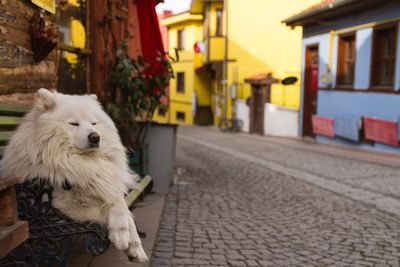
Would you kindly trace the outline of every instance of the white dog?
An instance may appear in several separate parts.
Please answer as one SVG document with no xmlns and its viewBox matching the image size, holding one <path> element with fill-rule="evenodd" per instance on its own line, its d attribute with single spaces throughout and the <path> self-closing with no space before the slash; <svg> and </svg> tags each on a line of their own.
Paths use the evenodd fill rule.
<svg viewBox="0 0 400 267">
<path fill-rule="evenodd" d="M 34 108 L 28 113 L 7 146 L 1 164 L 1 175 L 6 176 L 21 176 L 21 182 L 35 178 L 45 179 L 55 186 L 54 193 L 54 206 L 62 212 L 72 218 L 79 221 L 96 221 L 107 225 L 109 230 L 109 239 L 119 250 L 126 250 L 128 257 L 140 262 L 146 261 L 147 257 L 142 247 L 132 215 L 125 202 L 124 195 L 130 187 L 135 185 L 135 176 L 129 169 L 124 148 L 121 142 L 116 128 L 112 120 L 102 109 L 95 95 L 88 95 L 82 96 L 53 93 L 45 89 L 38 89 Z M 65 180 L 72 186 L 70 190 L 63 190 L 62 185 Z"/>
</svg>

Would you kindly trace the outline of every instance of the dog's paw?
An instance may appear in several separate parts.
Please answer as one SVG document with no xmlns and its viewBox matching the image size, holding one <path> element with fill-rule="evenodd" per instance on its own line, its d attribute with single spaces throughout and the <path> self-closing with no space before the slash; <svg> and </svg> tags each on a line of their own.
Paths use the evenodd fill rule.
<svg viewBox="0 0 400 267">
<path fill-rule="evenodd" d="M 129 244 L 129 247 L 126 252 L 130 261 L 139 262 L 145 262 L 149 259 L 148 258 L 141 244 L 136 242 Z"/>
<path fill-rule="evenodd" d="M 118 250 L 125 250 L 129 248 L 130 238 L 130 233 L 128 229 L 122 229 L 110 229 L 109 232 L 109 239 L 114 245 Z"/>
</svg>

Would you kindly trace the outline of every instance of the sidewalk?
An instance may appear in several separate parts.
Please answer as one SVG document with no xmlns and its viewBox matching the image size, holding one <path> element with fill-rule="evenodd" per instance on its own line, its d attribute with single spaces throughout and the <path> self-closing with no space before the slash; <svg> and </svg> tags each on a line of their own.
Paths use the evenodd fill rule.
<svg viewBox="0 0 400 267">
<path fill-rule="evenodd" d="M 275 146 L 277 145 L 304 151 L 321 153 L 328 155 L 337 156 L 350 159 L 394 167 L 400 167 L 400 154 L 396 154 L 392 153 L 375 151 L 341 145 L 337 145 L 317 142 L 313 139 L 303 139 L 286 137 L 264 136 L 246 133 L 223 133 L 228 138 L 238 136 L 243 138 L 243 140 L 250 139 L 262 141 L 263 144 L 268 143 Z M 219 129 L 215 127 L 195 126 L 180 126 L 180 134 L 190 133 L 190 135 L 194 134 L 199 138 L 208 140 L 216 136 L 220 133 Z"/>
<path fill-rule="evenodd" d="M 217 129 L 208 127 L 181 127 L 179 134 L 180 138 L 204 147 L 218 151 L 244 161 L 256 164 L 275 171 L 341 195 L 345 197 L 371 205 L 382 211 L 395 215 L 400 214 L 400 160 L 398 155 L 394 155 L 351 149 L 316 143 L 310 143 L 299 140 L 284 138 L 267 137 L 254 135 L 221 133 Z"/>
<path fill-rule="evenodd" d="M 79 243 L 74 249 L 71 256 L 70 267 L 80 267 L 84 266 L 97 267 L 145 267 L 149 266 L 151 257 L 154 249 L 158 233 L 160 223 L 165 201 L 165 195 L 159 194 L 150 194 L 145 197 L 143 202 L 138 202 L 134 211 L 135 219 L 139 231 L 146 233 L 146 237 L 141 239 L 145 251 L 150 261 L 141 264 L 129 262 L 125 253 L 117 250 L 111 245 L 105 253 L 96 257 L 92 261 L 92 256 L 85 253 L 82 250 Z"/>
<path fill-rule="evenodd" d="M 353 159 L 341 150 L 335 155 L 321 145 L 308 144 L 289 140 L 281 144 L 268 138 L 247 135 L 222 133 L 215 129 L 195 127 L 180 127 L 178 137 L 176 168 L 177 181 L 167 198 L 157 246 L 152 267 L 177 266 L 243 266 L 247 267 L 306 266 L 400 266 L 400 182 L 400 168 Z"/>
<path fill-rule="evenodd" d="M 291 138 L 268 136 L 250 135 L 262 139 L 265 141 L 271 141 L 282 145 L 304 150 L 322 153 L 329 154 L 336 156 L 343 156 L 347 158 L 385 165 L 396 167 L 400 167 L 400 155 L 392 153 L 386 152 L 372 151 L 364 149 L 348 147 L 343 145 L 336 145 L 324 143 L 317 142 L 311 139 L 303 139 Z M 241 133 L 240 135 L 248 136 L 248 133 Z"/>
</svg>

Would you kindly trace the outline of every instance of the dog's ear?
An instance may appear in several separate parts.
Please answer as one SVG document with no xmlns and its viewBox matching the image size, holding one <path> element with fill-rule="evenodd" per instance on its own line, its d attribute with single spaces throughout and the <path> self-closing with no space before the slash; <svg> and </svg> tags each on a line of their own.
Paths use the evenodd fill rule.
<svg viewBox="0 0 400 267">
<path fill-rule="evenodd" d="M 93 94 L 88 95 L 95 100 L 97 101 L 97 95 Z"/>
<path fill-rule="evenodd" d="M 36 107 L 40 112 L 44 112 L 50 110 L 54 108 L 56 104 L 55 99 L 55 95 L 51 92 L 48 90 L 44 88 L 42 88 L 37 91 L 36 100 Z"/>
</svg>

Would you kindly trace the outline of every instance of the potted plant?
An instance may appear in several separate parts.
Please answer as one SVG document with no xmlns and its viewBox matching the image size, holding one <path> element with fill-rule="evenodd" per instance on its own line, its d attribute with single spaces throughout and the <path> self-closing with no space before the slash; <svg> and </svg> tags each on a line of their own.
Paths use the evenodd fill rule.
<svg viewBox="0 0 400 267">
<path fill-rule="evenodd" d="M 151 60 L 148 60 L 140 56 L 134 59 L 128 56 L 126 43 L 116 50 L 111 70 L 109 90 L 107 92 L 106 110 L 115 122 L 120 134 L 123 143 L 128 149 L 128 157 L 132 168 L 140 175 L 148 174 L 148 145 L 144 142 L 146 134 L 154 113 L 156 109 L 160 104 L 161 97 L 165 95 L 170 79 L 174 77 L 171 63 L 176 59 L 163 52 L 159 52 L 157 57 Z"/>
</svg>

